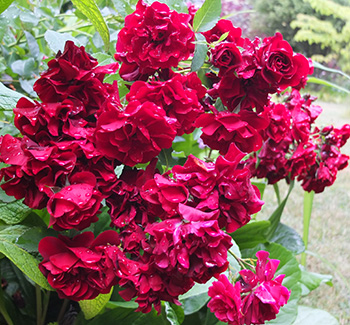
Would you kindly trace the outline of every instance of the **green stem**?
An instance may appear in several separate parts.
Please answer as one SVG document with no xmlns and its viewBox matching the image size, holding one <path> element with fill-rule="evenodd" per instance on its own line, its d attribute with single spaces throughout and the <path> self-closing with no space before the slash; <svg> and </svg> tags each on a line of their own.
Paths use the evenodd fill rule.
<svg viewBox="0 0 350 325">
<path fill-rule="evenodd" d="M 309 232 L 311 216 L 313 203 L 314 195 L 314 191 L 309 192 L 305 191 L 304 194 L 304 198 L 303 219 L 303 239 L 306 251 L 308 244 Z M 301 255 L 301 265 L 306 266 L 306 254 L 304 251 Z"/>
<path fill-rule="evenodd" d="M 281 198 L 279 188 L 278 183 L 274 183 L 276 184 L 273 184 L 273 186 L 276 196 L 278 204 L 279 206 L 281 203 Z"/>
<path fill-rule="evenodd" d="M 244 269 L 246 268 L 244 264 L 240 258 L 233 252 L 229 249 L 228 252 L 236 259 L 240 266 Z"/>
<path fill-rule="evenodd" d="M 69 301 L 68 299 L 64 299 L 63 304 L 62 304 L 57 320 L 57 322 L 59 325 L 64 315 L 68 305 Z"/>
<path fill-rule="evenodd" d="M 7 312 L 3 303 L 1 301 L 0 304 L 0 312 L 8 325 L 14 325 L 13 321 L 12 320 Z"/>
<path fill-rule="evenodd" d="M 36 294 L 36 303 L 37 321 L 37 325 L 42 325 L 42 303 L 41 294 L 41 290 L 40 286 L 36 284 L 35 286 Z"/>
<path fill-rule="evenodd" d="M 44 306 L 42 316 L 43 324 L 45 321 L 47 312 L 49 303 L 50 295 L 50 291 L 46 291 L 45 295 L 44 296 Z"/>
</svg>

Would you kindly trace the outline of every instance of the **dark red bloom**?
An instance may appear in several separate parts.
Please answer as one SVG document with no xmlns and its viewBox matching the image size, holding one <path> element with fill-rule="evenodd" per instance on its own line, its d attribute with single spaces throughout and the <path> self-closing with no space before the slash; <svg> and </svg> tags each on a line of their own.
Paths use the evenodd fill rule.
<svg viewBox="0 0 350 325">
<path fill-rule="evenodd" d="M 303 177 L 301 176 L 306 174 L 311 166 L 316 163 L 316 146 L 309 142 L 305 143 L 302 143 L 298 145 L 291 158 L 288 159 L 288 165 L 290 166 L 290 170 L 292 179 L 298 176 Z"/>
<path fill-rule="evenodd" d="M 55 59 L 48 62 L 48 70 L 44 72 L 34 85 L 34 90 L 43 102 L 52 103 L 62 101 L 68 98 L 75 98 L 79 100 L 86 106 L 92 106 L 96 108 L 104 99 L 105 90 L 103 89 L 102 82 L 106 73 L 114 73 L 118 67 L 118 63 L 113 63 L 109 65 L 97 67 L 98 61 L 85 52 L 84 47 L 76 47 L 72 41 L 66 41 L 64 53 L 58 52 Z"/>
<path fill-rule="evenodd" d="M 239 169 L 238 165 L 244 154 L 240 152 L 232 145 L 228 153 L 225 157 L 219 156 L 216 162 L 217 180 L 217 185 L 219 200 L 220 218 L 218 219 L 220 228 L 226 228 L 226 232 L 229 233 L 233 232 L 249 222 L 252 214 L 259 212 L 264 202 L 260 200 L 260 193 L 257 187 L 251 184 L 250 179 L 251 175 L 249 170 L 246 168 Z"/>
<path fill-rule="evenodd" d="M 213 65 L 219 69 L 219 76 L 224 75 L 227 70 L 231 70 L 237 68 L 242 62 L 242 57 L 240 52 L 237 46 L 232 42 L 221 42 L 210 51 L 210 60 Z"/>
<path fill-rule="evenodd" d="M 148 202 L 148 211 L 158 217 L 162 219 L 169 218 L 174 215 L 178 213 L 178 204 L 186 202 L 189 195 L 188 191 L 184 185 L 175 182 L 159 174 L 155 174 L 153 179 L 149 180 L 145 183 L 142 188 L 141 195 L 144 200 Z"/>
<path fill-rule="evenodd" d="M 91 172 L 79 172 L 70 177 L 70 182 L 71 184 L 63 188 L 52 196 L 48 202 L 47 207 L 50 217 L 50 226 L 59 231 L 67 229 L 76 229 L 81 230 L 88 227 L 92 222 L 96 222 L 98 219 L 97 214 L 100 212 L 101 204 L 103 197 L 101 193 L 95 189 L 96 185 L 96 178 Z"/>
<path fill-rule="evenodd" d="M 258 259 L 256 267 L 256 275 L 250 270 L 245 269 L 239 272 L 242 278 L 240 281 L 243 293 L 248 293 L 243 300 L 243 305 L 242 310 L 244 317 L 244 324 L 263 324 L 269 320 L 275 319 L 281 307 L 286 304 L 290 296 L 290 291 L 281 284 L 285 275 L 278 275 L 274 280 L 273 278 L 277 269 L 279 262 L 278 260 L 268 259 L 269 253 L 265 251 L 259 251 L 256 255 Z"/>
<path fill-rule="evenodd" d="M 206 95 L 206 90 L 195 72 L 186 75 L 174 74 L 172 78 L 164 82 L 158 81 L 145 82 L 141 81 L 137 81 L 133 83 L 126 98 L 129 101 L 137 100 L 142 103 L 149 101 L 163 108 L 167 116 L 175 119 L 174 127 L 177 131 L 177 135 L 181 135 L 184 133 L 192 133 L 195 127 L 194 123 L 197 118 L 204 110 L 199 101 Z"/>
<path fill-rule="evenodd" d="M 155 171 L 155 166 L 156 160 L 154 160 L 147 166 L 146 170 L 129 169 L 125 168 L 120 176 L 118 181 L 116 181 L 111 189 L 111 192 L 109 196 L 106 200 L 107 204 L 110 208 L 110 212 L 112 224 L 118 228 L 122 228 L 130 224 L 134 226 L 136 224 L 145 226 L 150 222 L 154 222 L 154 216 L 149 214 L 147 208 L 147 202 L 142 198 L 140 194 L 142 186 L 149 180 L 153 179 Z"/>
<path fill-rule="evenodd" d="M 201 137 L 204 143 L 213 149 L 219 150 L 222 155 L 226 154 L 231 143 L 233 143 L 242 151 L 247 153 L 259 150 L 262 145 L 262 139 L 258 131 L 267 127 L 268 121 L 258 115 L 254 112 L 242 111 L 238 114 L 222 111 L 216 115 L 212 114 L 204 114 L 199 117 L 196 122 L 196 127 L 202 127 L 202 133 Z"/>
<path fill-rule="evenodd" d="M 202 33 L 205 37 L 208 43 L 212 43 L 218 41 L 222 35 L 228 32 L 228 34 L 226 38 L 226 41 L 231 42 L 238 46 L 242 46 L 242 45 L 244 41 L 241 36 L 242 32 L 241 28 L 234 27 L 231 21 L 229 20 L 224 19 L 220 19 L 216 25 L 210 30 Z"/>
<path fill-rule="evenodd" d="M 306 77 L 309 73 L 309 62 L 302 54 L 294 54 L 293 49 L 287 41 L 283 40 L 283 36 L 279 33 L 276 33 L 274 37 L 265 38 L 261 46 L 257 52 L 257 56 L 258 64 L 261 68 L 261 74 L 264 79 L 268 83 L 273 87 L 281 89 L 285 89 L 289 86 L 296 86 L 300 83 L 301 79 Z"/>
<path fill-rule="evenodd" d="M 243 315 L 241 310 L 242 306 L 241 293 L 241 287 L 240 282 L 236 282 L 234 286 L 232 285 L 224 274 L 222 274 L 218 277 L 218 281 L 214 281 L 210 287 L 209 286 L 208 294 L 211 298 L 207 305 L 211 312 L 214 313 L 217 319 L 230 325 L 241 325 L 243 320 Z"/>
<path fill-rule="evenodd" d="M 149 7 L 141 0 L 137 4 L 135 12 L 126 17 L 124 26 L 119 33 L 116 49 L 115 59 L 123 63 L 119 72 L 123 79 L 130 81 L 146 77 L 153 74 L 156 70 L 176 67 L 181 60 L 186 60 L 194 50 L 194 33 L 189 26 L 191 16 L 187 14 L 179 13 L 170 9 L 166 4 L 157 2 L 152 3 Z"/>
<path fill-rule="evenodd" d="M 273 140 L 277 143 L 281 142 L 290 132 L 291 124 L 291 114 L 289 110 L 282 104 L 271 104 L 267 112 L 270 123 L 268 127 L 266 128 L 265 133 L 267 137 Z"/>
<path fill-rule="evenodd" d="M 176 133 L 172 125 L 174 121 L 166 116 L 163 109 L 150 102 L 141 103 L 137 101 L 133 101 L 128 104 L 123 112 L 116 109 L 103 112 L 98 118 L 95 136 L 97 149 L 109 158 L 118 160 L 124 164 L 132 167 L 140 163 L 147 163 L 160 153 L 161 149 L 170 148 L 175 137 Z"/>
<path fill-rule="evenodd" d="M 228 265 L 227 258 L 227 251 L 232 244 L 229 236 L 219 229 L 217 221 L 219 211 L 204 212 L 188 206 L 180 204 L 179 209 L 180 218 L 169 219 L 159 223 L 150 224 L 146 227 L 145 231 L 151 235 L 151 246 L 154 247 L 152 253 L 155 257 L 155 262 L 158 267 L 169 272 L 176 270 L 197 282 L 204 283 L 209 280 L 212 276 L 216 276 L 225 271 Z"/>
<path fill-rule="evenodd" d="M 6 181 L 1 186 L 8 195 L 13 195 L 18 199 L 25 198 L 23 203 L 34 209 L 39 209 L 44 208 L 48 198 L 53 195 L 55 188 L 64 186 L 67 177 L 73 170 L 76 164 L 77 157 L 72 151 L 63 152 L 55 146 L 41 146 L 26 137 L 22 138 L 15 138 L 9 135 L 5 135 L 2 140 L 0 151 L 0 159 L 7 163 L 11 163 L 11 166 L 1 169 L 1 177 Z"/>
<path fill-rule="evenodd" d="M 118 235 L 115 231 L 110 230 L 102 233 L 94 240 L 94 236 L 92 232 L 86 232 L 76 236 L 71 239 L 60 234 L 58 238 L 52 237 L 46 237 L 41 240 L 38 247 L 39 253 L 43 256 L 43 260 L 39 265 L 40 270 L 48 280 L 49 284 L 55 289 L 61 299 L 65 298 L 77 301 L 88 299 L 93 299 L 101 293 L 105 294 L 108 293 L 113 285 L 117 284 L 117 279 L 112 269 L 109 264 L 110 262 L 105 251 L 108 247 L 113 247 L 114 252 L 119 250 L 118 246 L 120 242 Z"/>
</svg>

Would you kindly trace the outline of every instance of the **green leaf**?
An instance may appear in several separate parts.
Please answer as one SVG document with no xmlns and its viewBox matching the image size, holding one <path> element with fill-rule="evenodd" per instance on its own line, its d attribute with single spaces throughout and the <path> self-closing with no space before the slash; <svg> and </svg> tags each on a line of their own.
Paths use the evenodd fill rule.
<svg viewBox="0 0 350 325">
<path fill-rule="evenodd" d="M 189 156 L 191 154 L 198 157 L 198 156 L 203 150 L 199 148 L 198 143 L 198 139 L 202 133 L 200 129 L 195 129 L 194 132 L 180 136 L 176 136 L 173 142 L 173 147 L 174 151 L 178 153 L 183 152 L 185 157 Z"/>
<path fill-rule="evenodd" d="M 27 97 L 15 91 L 11 90 L 5 86 L 1 83 L 0 84 L 0 110 L 7 110 L 12 111 L 16 106 L 17 102 L 20 98 Z"/>
<path fill-rule="evenodd" d="M 180 325 L 181 323 L 178 319 L 177 315 L 174 310 L 171 306 L 169 302 L 164 302 L 165 316 L 167 320 L 170 324 L 171 325 Z"/>
<path fill-rule="evenodd" d="M 6 10 L 13 1 L 14 0 L 0 0 L 0 13 L 1 13 Z"/>
<path fill-rule="evenodd" d="M 73 4 L 89 19 L 99 33 L 104 43 L 106 52 L 109 48 L 110 36 L 108 27 L 99 9 L 94 0 L 72 0 Z"/>
<path fill-rule="evenodd" d="M 276 229 L 274 234 L 272 236 L 269 241 L 277 243 L 283 246 L 292 252 L 297 255 L 305 251 L 305 246 L 303 241 L 300 235 L 292 228 L 284 224 L 280 223 L 279 223 Z"/>
<path fill-rule="evenodd" d="M 123 16 L 121 17 L 127 17 L 125 16 L 129 15 L 134 12 L 133 8 L 132 8 L 128 2 L 129 1 L 123 0 L 112 0 L 113 3 L 119 15 Z"/>
<path fill-rule="evenodd" d="M 98 65 L 101 66 L 106 65 L 112 63 L 116 62 L 115 61 L 111 55 L 101 52 L 100 52 L 92 54 L 94 58 L 96 58 L 99 63 Z"/>
<path fill-rule="evenodd" d="M 208 47 L 206 43 L 206 39 L 205 39 L 204 35 L 200 34 L 201 33 L 196 33 L 196 39 L 197 43 L 195 45 L 195 50 L 191 65 L 191 71 L 198 71 L 203 65 L 205 61 L 207 55 Z"/>
<path fill-rule="evenodd" d="M 138 308 L 138 304 L 136 302 L 132 301 L 109 301 L 108 303 L 107 301 L 106 307 L 112 309 L 119 307 L 123 308 L 127 308 L 136 309 Z"/>
<path fill-rule="evenodd" d="M 188 292 L 183 295 L 179 296 L 179 301 L 183 304 L 185 315 L 189 315 L 194 313 L 198 311 L 208 302 L 209 298 L 208 294 L 208 290 L 212 283 L 216 279 L 212 279 L 207 282 L 208 283 L 203 284 L 195 283 L 195 284 Z"/>
<path fill-rule="evenodd" d="M 309 231 L 311 218 L 313 203 L 314 196 L 315 192 L 313 191 L 309 192 L 305 191 L 304 194 L 303 215 L 303 240 L 305 247 L 305 249 L 307 249 L 308 243 Z M 301 256 L 301 265 L 305 266 L 306 264 L 306 253 L 304 252 Z"/>
<path fill-rule="evenodd" d="M 340 70 L 330 68 L 319 63 L 320 62 L 313 61 L 313 64 L 314 68 L 317 68 L 328 72 L 340 74 L 341 75 L 348 79 L 350 79 L 350 76 L 342 71 Z"/>
<path fill-rule="evenodd" d="M 66 41 L 69 40 L 73 41 L 76 46 L 80 46 L 81 45 L 79 41 L 68 33 L 59 33 L 51 30 L 47 30 L 44 35 L 44 37 L 50 49 L 55 53 L 59 51 L 63 52 L 65 45 Z"/>
<path fill-rule="evenodd" d="M 30 78 L 32 76 L 34 68 L 35 68 L 35 62 L 34 58 L 30 58 L 26 60 L 17 60 L 15 61 L 11 64 L 11 68 L 13 72 L 18 74 L 26 78 Z"/>
<path fill-rule="evenodd" d="M 218 319 L 215 315 L 215 314 L 211 312 L 209 308 L 207 308 L 207 311 L 205 320 L 204 325 L 226 325 L 227 323 L 222 322 L 218 320 Z"/>
<path fill-rule="evenodd" d="M 267 238 L 270 239 L 273 235 L 280 222 L 280 221 L 283 211 L 288 199 L 291 192 L 294 186 L 294 181 L 293 179 L 290 183 L 288 192 L 284 200 L 283 200 L 272 214 L 269 219 L 269 220 L 271 224 L 267 232 L 266 233 Z"/>
<path fill-rule="evenodd" d="M 316 309 L 304 306 L 299 306 L 298 309 L 298 314 L 296 319 L 293 325 L 339 325 L 339 323 L 336 318 L 324 310 Z"/>
<path fill-rule="evenodd" d="M 108 325 L 116 324 L 135 325 L 144 325 L 148 324 L 155 325 L 168 325 L 168 323 L 164 321 L 162 317 L 157 315 L 156 311 L 153 308 L 151 312 L 145 314 L 138 312 L 134 312 L 132 309 L 116 308 L 111 310 L 97 316 L 93 319 L 89 321 L 80 323 L 86 325 L 99 325 L 103 324 Z"/>
<path fill-rule="evenodd" d="M 10 224 L 15 224 L 19 223 L 26 218 L 31 211 L 32 210 L 22 203 L 22 201 L 13 201 L 15 202 L 5 203 L 0 203 L 0 220 L 3 220 L 5 223 Z"/>
<path fill-rule="evenodd" d="M 27 31 L 24 31 L 24 33 L 26 37 L 28 45 L 28 47 L 33 57 L 36 58 L 39 56 L 40 52 L 40 50 L 37 41 L 32 34 Z"/>
<path fill-rule="evenodd" d="M 21 227 L 15 226 L 11 227 L 8 227 L 0 231 L 0 252 L 2 253 L 10 260 L 27 276 L 33 281 L 40 286 L 45 289 L 49 290 L 53 290 L 49 284 L 48 284 L 47 280 L 40 271 L 38 267 L 39 263 L 34 257 L 24 250 L 13 243 L 14 229 L 16 233 L 16 231 L 21 230 Z"/>
<path fill-rule="evenodd" d="M 24 249 L 29 252 L 38 252 L 38 245 L 41 239 L 48 236 L 53 237 L 57 237 L 57 232 L 52 229 L 36 226 L 31 226 L 27 231 L 17 238 L 19 239 L 16 240 L 16 244 L 20 247 Z"/>
<path fill-rule="evenodd" d="M 164 149 L 160 152 L 158 156 L 160 163 L 164 166 L 166 166 L 166 169 L 175 166 L 178 162 L 178 160 L 172 156 L 173 149 L 171 148 L 167 149 Z"/>
<path fill-rule="evenodd" d="M 265 234 L 266 230 L 270 227 L 270 222 L 266 220 L 256 221 L 253 220 L 244 226 L 238 229 L 230 235 L 235 241 L 242 251 L 242 249 L 252 248 L 261 243 L 266 243 L 267 239 Z"/>
<path fill-rule="evenodd" d="M 321 283 L 324 283 L 330 286 L 333 286 L 332 279 L 332 275 L 326 274 L 322 274 L 310 272 L 303 269 L 302 268 L 301 274 L 301 278 L 300 282 L 302 283 L 303 295 L 307 295 L 308 294 L 313 290 L 314 290 L 319 287 Z"/>
<path fill-rule="evenodd" d="M 201 8 L 199 8 L 194 17 L 193 26 L 195 32 L 204 32 L 209 30 L 210 29 L 215 26 L 215 25 L 218 21 L 220 17 L 221 11 L 221 1 L 219 0 L 206 0 L 203 4 Z"/>
<path fill-rule="evenodd" d="M 257 181 L 251 181 L 251 184 L 255 186 L 259 189 L 261 199 L 263 198 L 264 192 L 266 188 L 267 184 L 267 180 L 265 179 Z"/>
<path fill-rule="evenodd" d="M 309 83 L 313 83 L 317 84 L 334 88 L 346 93 L 350 94 L 350 90 L 347 89 L 338 85 L 320 78 L 313 77 L 309 77 L 307 81 Z"/>
<path fill-rule="evenodd" d="M 102 294 L 98 295 L 95 299 L 89 300 L 83 300 L 79 301 L 79 304 L 82 311 L 84 315 L 85 319 L 89 320 L 99 314 L 99 313 L 105 306 L 109 300 L 111 296 L 113 289 L 107 294 Z"/>
</svg>

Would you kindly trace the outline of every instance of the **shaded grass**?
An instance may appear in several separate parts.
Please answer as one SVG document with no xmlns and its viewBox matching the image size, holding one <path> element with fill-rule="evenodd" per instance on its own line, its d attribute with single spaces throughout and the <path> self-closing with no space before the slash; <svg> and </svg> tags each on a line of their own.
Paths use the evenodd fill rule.
<svg viewBox="0 0 350 325">
<path fill-rule="evenodd" d="M 318 257 L 308 255 L 306 268 L 310 271 L 333 275 L 333 287 L 322 285 L 306 297 L 300 303 L 316 308 L 324 309 L 337 317 L 341 325 L 350 324 L 350 166 L 344 170 L 340 171 L 334 184 L 322 193 L 315 195 L 310 228 L 308 250 L 319 255 Z M 301 235 L 303 230 L 303 189 L 297 183 L 286 205 L 281 221 L 292 227 Z M 318 103 L 324 110 L 318 120 L 318 126 L 333 124 L 337 127 L 350 122 L 350 104 L 346 103 L 340 104 Z M 277 204 L 272 186 L 268 186 L 264 196 L 265 205 L 260 217 L 266 218 L 272 213 Z M 282 198 L 287 193 L 287 184 L 280 184 Z M 350 142 L 341 151 L 350 156 Z"/>
</svg>

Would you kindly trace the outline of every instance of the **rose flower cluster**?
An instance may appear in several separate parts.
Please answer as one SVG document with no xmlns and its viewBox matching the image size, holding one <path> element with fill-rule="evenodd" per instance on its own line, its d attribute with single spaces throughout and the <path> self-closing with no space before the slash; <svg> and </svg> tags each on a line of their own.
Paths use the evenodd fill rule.
<svg viewBox="0 0 350 325">
<path fill-rule="evenodd" d="M 268 259 L 269 253 L 265 251 L 256 252 L 257 262 L 255 269 L 255 274 L 252 270 L 244 269 L 239 272 L 241 278 L 233 286 L 224 274 L 221 274 L 209 289 L 208 295 L 212 298 L 207 305 L 219 320 L 232 325 L 255 324 L 264 324 L 266 321 L 274 319 L 280 308 L 286 304 L 290 296 L 290 291 L 281 284 L 285 275 L 279 275 L 273 279 L 280 261 L 272 259 Z"/>
<path fill-rule="evenodd" d="M 321 153 L 323 166 L 313 172 L 305 168 L 312 155 L 305 141 L 311 135 L 308 123 L 316 118 L 318 111 L 310 109 L 310 98 L 304 102 L 293 93 L 285 104 L 273 104 L 270 100 L 271 94 L 280 92 L 288 87 L 302 88 L 311 70 L 309 62 L 303 55 L 296 54 L 280 33 L 260 41 L 241 38 L 241 29 L 234 27 L 230 21 L 221 20 L 210 30 L 203 33 L 209 45 L 208 56 L 211 68 L 205 77 L 211 86 L 207 90 L 196 73 L 180 66 L 179 62 L 193 58 L 195 34 L 191 25 L 193 16 L 180 14 L 157 1 L 148 6 L 140 0 L 134 13 L 126 17 L 124 26 L 119 33 L 115 57 L 121 64 L 119 74 L 128 83 L 129 92 L 122 101 L 119 96 L 117 82 L 110 84 L 104 82 L 105 74 L 115 74 L 119 67 L 118 62 L 99 67 L 97 60 L 68 40 L 64 50 L 48 63 L 48 68 L 35 83 L 34 88 L 41 102 L 21 98 L 14 110 L 15 124 L 22 136 L 6 135 L 0 138 L 0 160 L 8 165 L 0 170 L 3 190 L 33 209 L 47 208 L 50 218 L 49 226 L 60 232 L 73 229 L 81 233 L 71 238 L 62 233 L 57 238 L 46 237 L 39 243 L 39 251 L 43 258 L 39 268 L 60 297 L 74 300 L 93 299 L 101 293 L 108 293 L 115 284 L 121 287 L 120 295 L 126 300 L 135 299 L 139 306 L 137 310 L 146 313 L 154 307 L 160 313 L 162 299 L 179 305 L 179 296 L 187 292 L 196 283 L 204 283 L 213 277 L 218 278 L 209 291 L 209 306 L 219 319 L 232 324 L 257 324 L 274 317 L 289 298 L 289 291 L 281 285 L 282 276 L 272 279 L 279 263 L 267 259 L 268 252 L 259 252 L 256 271 L 240 271 L 241 280 L 233 287 L 222 274 L 228 267 L 227 253 L 232 244 L 228 235 L 249 222 L 252 214 L 259 212 L 263 203 L 257 188 L 251 184 L 251 166 L 246 167 L 240 162 L 246 155 L 262 149 L 259 155 L 266 151 L 266 139 L 271 136 L 281 148 L 291 136 L 303 145 L 284 167 L 291 165 L 295 177 L 301 177 L 309 187 L 316 178 L 328 182 L 327 168 L 340 169 L 346 165 L 346 157 L 337 155 L 336 148 L 344 144 L 349 134 L 349 129 L 323 129 L 315 140 Z M 190 154 L 184 164 L 160 170 L 157 157 L 163 149 L 170 149 L 175 138 L 192 132 L 201 127 L 201 141 L 212 150 L 218 150 L 221 155 L 216 159 L 202 160 Z M 112 227 L 95 237 L 91 231 L 81 231 L 98 221 L 102 206 L 107 205 Z M 295 128 L 289 126 L 292 115 Z"/>
<path fill-rule="evenodd" d="M 270 103 L 266 108 L 270 123 L 264 131 L 264 143 L 260 152 L 254 154 L 244 162 L 245 166 L 249 167 L 253 175 L 259 178 L 266 178 L 269 184 L 274 184 L 282 179 L 291 180 L 298 179 L 305 191 L 319 193 L 324 191 L 325 187 L 331 186 L 335 181 L 338 170 L 344 169 L 348 164 L 349 156 L 341 153 L 340 148 L 345 145 L 350 136 L 350 125 L 346 124 L 339 128 L 327 126 L 320 129 L 313 124 L 323 109 L 311 103 L 317 98 L 307 95 L 301 96 L 299 90 L 295 89 L 291 93 L 287 93 L 282 97 L 281 104 Z"/>
</svg>

